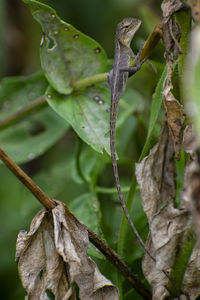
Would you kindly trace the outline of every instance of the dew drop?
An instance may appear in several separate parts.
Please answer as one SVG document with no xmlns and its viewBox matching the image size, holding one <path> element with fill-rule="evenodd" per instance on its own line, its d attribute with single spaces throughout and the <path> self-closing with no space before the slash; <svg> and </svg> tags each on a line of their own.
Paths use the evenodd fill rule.
<svg viewBox="0 0 200 300">
<path fill-rule="evenodd" d="M 100 105 L 104 104 L 104 102 L 101 98 L 98 102 L 99 106 Z"/>
<path fill-rule="evenodd" d="M 35 154 L 33 153 L 29 153 L 28 156 L 29 159 L 31 160 L 35 158 Z"/>
<path fill-rule="evenodd" d="M 55 18 L 55 14 L 52 13 L 51 17 L 54 19 Z"/>
<path fill-rule="evenodd" d="M 79 39 L 79 34 L 76 34 L 74 35 L 73 36 L 74 39 Z"/>
<path fill-rule="evenodd" d="M 101 51 L 100 47 L 98 47 L 94 49 L 94 52 L 97 54 L 99 54 Z"/>
<path fill-rule="evenodd" d="M 47 98 L 50 99 L 52 98 L 52 95 L 51 94 L 47 94 Z"/>
<path fill-rule="evenodd" d="M 69 31 L 70 30 L 69 27 L 65 27 L 64 30 L 65 31 Z"/>
<path fill-rule="evenodd" d="M 92 98 L 97 102 L 100 100 L 100 96 L 96 95 Z"/>
<path fill-rule="evenodd" d="M 55 31 L 54 34 L 57 35 L 58 35 L 58 31 Z"/>
</svg>

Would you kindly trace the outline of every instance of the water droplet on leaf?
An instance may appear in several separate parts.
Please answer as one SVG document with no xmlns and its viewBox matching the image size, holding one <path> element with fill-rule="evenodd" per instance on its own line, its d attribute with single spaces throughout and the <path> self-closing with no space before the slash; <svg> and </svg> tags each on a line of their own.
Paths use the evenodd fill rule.
<svg viewBox="0 0 200 300">
<path fill-rule="evenodd" d="M 75 39 L 79 39 L 79 34 L 76 34 L 72 37 Z"/>
<path fill-rule="evenodd" d="M 104 102 L 101 98 L 98 102 L 99 105 L 100 103 L 100 105 L 104 104 Z"/>
<path fill-rule="evenodd" d="M 97 102 L 100 100 L 100 96 L 96 95 L 92 98 Z"/>
<path fill-rule="evenodd" d="M 100 47 L 98 47 L 94 49 L 94 52 L 97 54 L 101 52 L 101 51 Z"/>
<path fill-rule="evenodd" d="M 28 156 L 29 159 L 31 160 L 35 158 L 35 154 L 33 153 L 29 153 Z"/>
</svg>

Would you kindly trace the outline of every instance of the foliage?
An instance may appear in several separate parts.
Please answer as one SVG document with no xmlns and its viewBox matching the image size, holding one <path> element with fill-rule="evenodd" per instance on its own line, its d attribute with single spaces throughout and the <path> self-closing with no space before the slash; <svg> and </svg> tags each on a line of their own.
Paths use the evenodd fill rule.
<svg viewBox="0 0 200 300">
<path fill-rule="evenodd" d="M 83 10 L 82 20 L 91 14 L 86 23 L 86 27 L 80 31 L 70 24 L 72 15 L 67 23 L 61 19 L 52 7 L 34 0 L 24 0 L 30 9 L 33 17 L 41 25 L 42 33 L 40 47 L 41 70 L 29 76 L 4 77 L 0 86 L 0 147 L 17 163 L 26 171 L 48 196 L 63 201 L 76 217 L 99 236 L 122 257 L 129 267 L 149 291 L 153 288 L 155 299 L 167 299 L 170 295 L 176 297 L 178 293 L 185 292 L 193 299 L 200 293 L 199 285 L 195 291 L 190 286 L 191 282 L 195 287 L 194 278 L 190 277 L 188 269 L 196 270 L 199 254 L 198 249 L 194 248 L 195 240 L 190 215 L 194 218 L 195 229 L 198 224 L 198 213 L 196 207 L 184 203 L 184 200 L 191 201 L 196 187 L 192 185 L 192 177 L 198 182 L 198 158 L 194 167 L 189 164 L 186 152 L 198 156 L 199 126 L 199 92 L 200 66 L 199 51 L 200 44 L 197 30 L 191 42 L 195 46 L 196 52 L 194 56 L 188 55 L 188 38 L 191 28 L 191 18 L 189 10 L 178 11 L 182 8 L 182 2 L 177 0 L 177 7 L 169 7 L 167 1 L 151 1 L 152 9 L 150 10 L 148 1 L 124 1 L 123 7 L 119 1 L 105 3 L 107 12 L 101 17 L 106 22 L 106 13 L 109 24 L 123 17 L 122 8 L 126 17 L 129 10 L 136 11 L 136 17 L 143 19 L 143 33 L 139 32 L 135 38 L 135 48 L 139 49 L 140 45 L 153 30 L 154 25 L 159 22 L 158 14 L 163 14 L 163 44 L 159 42 L 146 56 L 153 52 L 151 60 L 157 69 L 157 74 L 146 64 L 130 79 L 125 93 L 119 104 L 116 141 L 122 191 L 127 198 L 127 206 L 133 221 L 139 233 L 156 259 L 153 261 L 146 255 L 128 226 L 119 203 L 110 161 L 109 121 L 110 89 L 106 79 L 113 61 L 108 58 L 106 52 L 111 53 L 114 37 L 114 25 L 109 25 L 108 32 L 102 23 L 102 32 L 99 37 L 106 50 L 95 40 L 88 35 L 96 37 L 99 11 L 103 10 L 103 4 L 97 3 L 94 14 L 79 3 Z M 16 268 L 13 262 L 16 236 L 19 229 L 28 229 L 32 218 L 38 211 L 40 207 L 33 195 L 0 163 L 0 194 L 1 200 L 0 222 L 2 230 L 0 263 L 2 271 L 1 277 L 2 297 L 8 299 L 21 299 L 25 294 L 16 278 Z M 133 289 L 96 247 L 90 243 L 88 254 L 96 263 L 106 283 L 111 281 L 119 290 L 121 299 L 143 299 L 139 292 Z M 190 149 L 182 145 L 183 128 L 186 123 L 193 122 L 197 133 L 194 137 L 194 146 Z M 174 30 L 174 36 L 168 36 L 167 26 L 178 27 L 183 33 L 179 44 L 178 30 Z M 63 8 L 68 4 L 69 10 L 73 7 L 72 2 L 64 3 L 57 1 L 58 10 L 63 14 Z M 48 215 L 40 219 L 44 232 L 47 225 L 50 229 Z M 184 121 L 183 102 L 190 119 Z M 87 260 L 87 266 L 93 264 L 84 252 L 83 260 Z M 87 233 L 81 223 L 77 223 L 84 232 L 84 238 L 87 239 Z M 172 270 L 169 279 L 162 270 Z M 20 268 L 24 263 L 22 256 L 19 271 L 23 280 L 23 272 Z M 192 132 L 189 137 L 184 134 L 186 144 L 191 140 Z M 24 239 L 31 239 L 31 233 L 24 233 Z M 171 228 L 170 234 L 166 235 L 166 228 L 165 224 Z M 8 277 L 13 287 L 12 292 L 7 284 Z M 0 53 L 0 62 L 5 55 L 3 49 Z M 112 42 L 108 34 L 110 30 L 112 34 Z M 183 183 L 185 173 L 189 174 Z M 185 195 L 181 194 L 183 184 Z M 72 244 L 77 237 L 72 236 Z M 162 290 L 157 289 L 157 285 L 162 286 Z M 135 177 L 135 164 L 138 160 Z M 54 223 L 57 216 L 53 213 Z M 44 283 L 43 294 L 47 287 Z M 61 251 L 64 258 L 66 251 Z M 112 287 L 117 298 L 117 291 Z M 51 227 L 49 236 L 53 235 Z M 72 23 L 76 25 L 76 17 Z M 115 13 L 115 18 L 109 17 Z"/>
</svg>

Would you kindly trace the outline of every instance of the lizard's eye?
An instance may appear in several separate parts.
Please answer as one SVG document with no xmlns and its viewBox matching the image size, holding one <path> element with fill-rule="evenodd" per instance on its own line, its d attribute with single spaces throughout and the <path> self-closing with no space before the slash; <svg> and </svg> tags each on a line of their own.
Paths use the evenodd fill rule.
<svg viewBox="0 0 200 300">
<path fill-rule="evenodd" d="M 124 28 L 129 28 L 129 25 L 125 25 Z"/>
</svg>

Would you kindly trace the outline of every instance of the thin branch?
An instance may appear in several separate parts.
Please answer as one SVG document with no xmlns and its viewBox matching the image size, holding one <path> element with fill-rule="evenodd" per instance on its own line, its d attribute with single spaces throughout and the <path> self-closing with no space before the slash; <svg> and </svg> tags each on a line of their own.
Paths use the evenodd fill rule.
<svg viewBox="0 0 200 300">
<path fill-rule="evenodd" d="M 92 231 L 84 225 L 88 232 L 90 242 L 97 247 L 114 266 L 120 271 L 135 290 L 145 299 L 151 299 L 151 293 L 143 284 L 132 272 L 121 258 L 116 254 L 114 250 L 110 248 L 107 244 Z M 7 154 L 0 148 L 0 158 L 5 164 L 12 172 L 31 192 L 39 201 L 45 208 L 49 210 L 53 209 L 56 205 L 54 201 L 45 194 L 40 188 Z M 79 222 L 79 220 L 68 210 L 71 215 Z"/>
<path fill-rule="evenodd" d="M 16 164 L 0 147 L 0 158 L 4 163 L 20 181 L 24 184 L 39 201 L 46 209 L 50 210 L 54 208 L 55 206 L 55 202 L 45 194 L 33 180 Z"/>
</svg>

